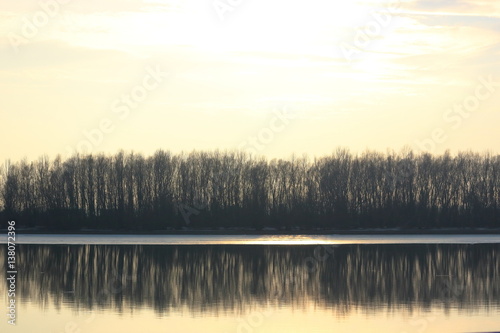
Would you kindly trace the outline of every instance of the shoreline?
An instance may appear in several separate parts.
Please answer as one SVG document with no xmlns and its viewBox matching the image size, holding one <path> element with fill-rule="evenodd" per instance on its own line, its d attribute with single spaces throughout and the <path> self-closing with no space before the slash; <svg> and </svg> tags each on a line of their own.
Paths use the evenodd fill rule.
<svg viewBox="0 0 500 333">
<path fill-rule="evenodd" d="M 267 229 L 263 230 L 247 229 L 194 229 L 150 230 L 146 231 L 136 230 L 101 230 L 91 229 L 69 230 L 28 229 L 20 228 L 16 228 L 16 234 L 52 234 L 97 235 L 264 235 L 356 235 L 452 235 L 483 234 L 490 235 L 500 234 L 500 228 L 489 229 L 487 228 L 461 228 L 431 229 L 399 229 L 395 228 L 381 229 L 326 229 L 304 230 L 289 230 Z M 7 234 L 7 229 L 0 229 L 0 232 Z"/>
</svg>

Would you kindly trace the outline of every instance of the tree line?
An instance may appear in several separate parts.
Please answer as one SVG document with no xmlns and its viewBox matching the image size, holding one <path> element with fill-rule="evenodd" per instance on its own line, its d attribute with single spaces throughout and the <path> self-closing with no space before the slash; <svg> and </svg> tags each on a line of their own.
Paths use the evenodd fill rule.
<svg viewBox="0 0 500 333">
<path fill-rule="evenodd" d="M 0 208 L 3 222 L 13 218 L 26 226 L 56 229 L 79 229 L 84 228 L 142 230 L 182 228 L 250 227 L 260 229 L 265 227 L 310 229 L 314 228 L 459 227 L 500 227 L 500 154 L 463 152 L 453 156 L 448 152 L 437 156 L 426 153 L 416 154 L 410 150 L 384 153 L 367 151 L 361 154 L 352 154 L 346 149 L 339 148 L 329 156 L 311 159 L 306 156 L 269 160 L 238 151 L 196 151 L 176 154 L 161 150 L 149 156 L 121 151 L 114 155 L 76 155 L 64 160 L 60 157 L 51 160 L 46 157 L 30 162 L 5 163 L 0 180 Z"/>
</svg>

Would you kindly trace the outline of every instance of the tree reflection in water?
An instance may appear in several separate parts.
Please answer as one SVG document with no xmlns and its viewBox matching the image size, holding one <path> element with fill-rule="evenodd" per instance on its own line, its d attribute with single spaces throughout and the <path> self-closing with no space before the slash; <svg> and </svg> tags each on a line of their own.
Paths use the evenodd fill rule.
<svg viewBox="0 0 500 333">
<path fill-rule="evenodd" d="M 411 311 L 416 307 L 425 308 L 438 305 L 446 309 L 453 307 L 470 312 L 482 308 L 497 310 L 500 306 L 500 245 L 344 245 L 329 250 L 328 255 L 314 257 L 318 246 L 182 246 L 18 245 L 18 297 L 37 303 L 43 307 L 52 302 L 57 308 L 68 306 L 78 310 L 105 308 L 121 312 L 140 307 L 153 307 L 160 315 L 185 307 L 196 313 L 231 311 L 239 313 L 261 305 L 288 306 L 298 309 L 311 305 L 332 308 L 338 313 L 345 314 L 356 308 L 368 312 L 383 308 L 406 308 Z M 6 254 L 4 246 L 0 250 L 0 262 L 4 268 Z M 307 265 L 315 257 L 314 270 Z M 0 291 L 4 294 L 6 284 L 1 284 Z"/>
</svg>

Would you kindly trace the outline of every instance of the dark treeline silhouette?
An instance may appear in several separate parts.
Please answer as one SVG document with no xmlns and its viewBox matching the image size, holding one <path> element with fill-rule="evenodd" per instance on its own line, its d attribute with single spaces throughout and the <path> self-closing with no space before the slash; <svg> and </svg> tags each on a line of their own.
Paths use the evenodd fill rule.
<svg viewBox="0 0 500 333">
<path fill-rule="evenodd" d="M 175 154 L 159 150 L 152 156 L 120 152 L 113 156 L 97 155 L 76 155 L 66 160 L 42 158 L 34 162 L 23 161 L 9 165 L 4 170 L 0 185 L 3 220 L 16 219 L 20 225 L 46 227 L 55 230 L 89 228 L 139 230 L 178 228 L 252 227 L 259 229 L 264 227 L 309 229 L 313 228 L 428 227 L 500 227 L 500 155 L 465 153 L 452 156 L 448 153 L 438 156 L 427 154 L 415 154 L 411 151 L 384 154 L 373 152 L 354 155 L 343 149 L 338 149 L 333 155 L 311 160 L 306 157 L 268 160 L 254 157 L 242 152 L 198 152 Z"/>
<path fill-rule="evenodd" d="M 18 277 L 19 288 L 17 297 L 44 306 L 54 305 L 58 308 L 68 306 L 84 311 L 91 309 L 102 308 L 126 312 L 133 308 L 154 308 L 158 313 L 165 314 L 185 307 L 194 312 L 247 312 L 255 307 L 270 304 L 274 306 L 294 306 L 296 310 L 313 305 L 341 314 L 360 310 L 370 312 L 404 308 L 414 310 L 436 307 L 444 309 L 457 308 L 467 312 L 475 312 L 485 308 L 494 311 L 500 310 L 500 249 L 498 244 L 456 245 L 344 245 L 333 248 L 325 246 L 154 246 L 64 245 L 19 245 L 17 264 L 22 273 Z M 0 263 L 6 256 L 7 249 L 0 246 Z M 6 294 L 7 283 L 0 283 L 0 294 Z"/>
</svg>

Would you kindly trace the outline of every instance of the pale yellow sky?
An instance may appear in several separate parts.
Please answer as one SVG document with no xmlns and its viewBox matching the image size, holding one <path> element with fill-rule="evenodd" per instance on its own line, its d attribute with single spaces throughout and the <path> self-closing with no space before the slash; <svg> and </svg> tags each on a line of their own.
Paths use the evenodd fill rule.
<svg viewBox="0 0 500 333">
<path fill-rule="evenodd" d="M 44 154 L 51 156 L 73 152 L 112 153 L 120 149 L 149 153 L 161 148 L 176 152 L 197 149 L 242 149 L 269 157 L 287 157 L 293 154 L 328 155 L 339 146 L 348 147 L 353 151 L 399 149 L 406 145 L 416 150 L 436 153 L 470 149 L 500 153 L 500 3 L 496 1 L 362 1 L 312 0 L 308 1 L 262 0 L 105 0 L 22 0 L 17 2 L 3 1 L 0 5 L 0 143 L 0 160 L 35 159 Z"/>
</svg>

